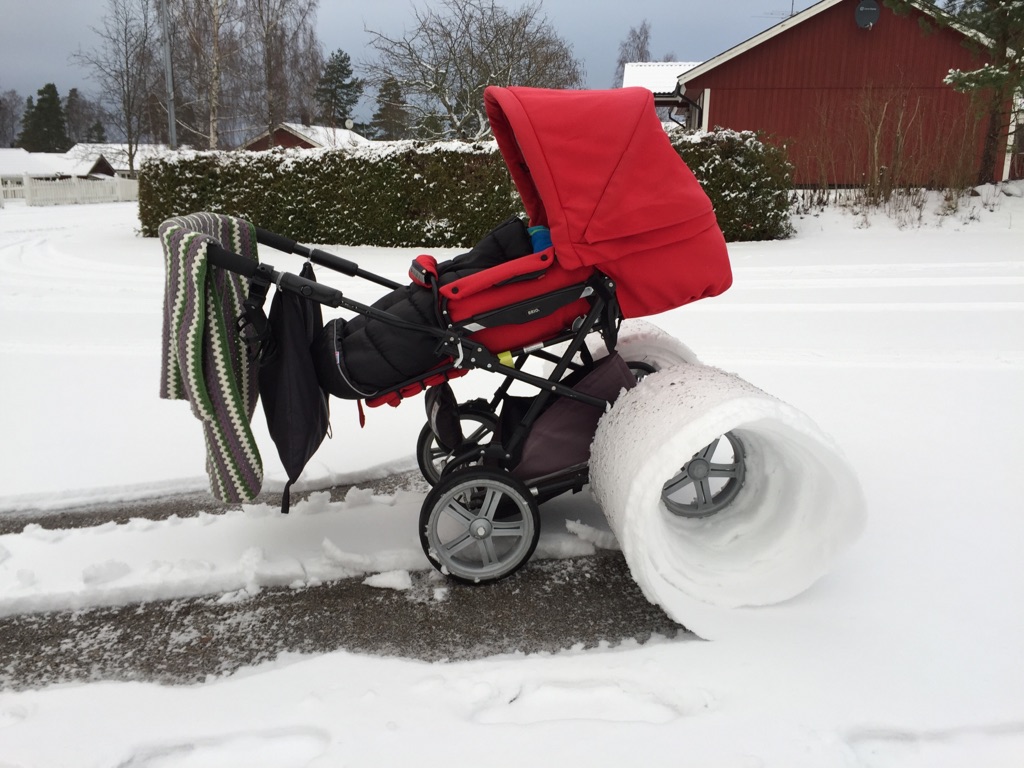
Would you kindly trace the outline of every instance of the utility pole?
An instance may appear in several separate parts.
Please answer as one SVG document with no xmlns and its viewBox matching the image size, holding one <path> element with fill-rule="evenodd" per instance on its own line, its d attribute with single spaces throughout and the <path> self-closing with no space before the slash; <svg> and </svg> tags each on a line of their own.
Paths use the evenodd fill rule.
<svg viewBox="0 0 1024 768">
<path fill-rule="evenodd" d="M 170 149 L 177 150 L 173 79 L 170 42 L 170 29 L 167 6 L 167 0 L 160 0 L 161 23 L 163 28 L 163 50 L 165 69 L 165 81 L 167 92 L 168 138 Z"/>
</svg>

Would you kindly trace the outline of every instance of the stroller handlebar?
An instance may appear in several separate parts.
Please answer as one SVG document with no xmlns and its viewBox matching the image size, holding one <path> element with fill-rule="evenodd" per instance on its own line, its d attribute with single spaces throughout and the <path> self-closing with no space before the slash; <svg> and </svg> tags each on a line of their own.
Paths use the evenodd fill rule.
<svg viewBox="0 0 1024 768">
<path fill-rule="evenodd" d="M 257 242 L 287 253 L 295 253 L 298 244 L 295 240 L 268 230 L 259 227 L 255 227 Z"/>
<path fill-rule="evenodd" d="M 365 279 L 391 289 L 400 288 L 401 284 L 362 269 L 354 262 L 322 250 L 305 246 L 290 238 L 259 227 L 255 227 L 257 242 L 289 254 L 298 254 L 317 264 L 345 275 Z"/>
<path fill-rule="evenodd" d="M 250 278 L 255 274 L 259 265 L 256 261 L 248 257 L 230 251 L 215 243 L 210 243 L 207 247 L 207 255 L 209 262 L 213 265 L 240 275 Z"/>
</svg>

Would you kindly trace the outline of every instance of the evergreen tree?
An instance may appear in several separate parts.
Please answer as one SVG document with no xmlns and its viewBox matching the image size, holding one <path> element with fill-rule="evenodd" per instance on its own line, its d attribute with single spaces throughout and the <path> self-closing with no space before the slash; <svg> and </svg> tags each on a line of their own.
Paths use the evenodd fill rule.
<svg viewBox="0 0 1024 768">
<path fill-rule="evenodd" d="M 978 183 L 990 183 L 995 175 L 995 163 L 1005 130 L 1019 125 L 1020 115 L 1014 115 L 1014 97 L 1024 90 L 1024 2 L 1006 2 L 1002 0 L 949 0 L 947 7 L 963 24 L 984 36 L 985 43 L 972 40 L 972 45 L 976 50 L 988 52 L 992 62 L 972 70 L 952 70 L 945 80 L 957 90 L 974 95 L 988 118 L 981 166 Z"/>
<path fill-rule="evenodd" d="M 20 135 L 16 144 L 30 152 L 66 152 L 72 145 L 67 135 L 64 111 L 56 86 L 51 82 L 37 92 L 38 100 L 34 102 L 30 96 L 27 102 Z"/>
<path fill-rule="evenodd" d="M 72 145 L 81 142 L 95 143 L 96 129 L 99 125 L 99 134 L 106 135 L 102 125 L 102 110 L 99 105 L 80 93 L 77 88 L 72 88 L 68 94 L 64 106 L 68 138 Z"/>
<path fill-rule="evenodd" d="M 400 86 L 396 79 L 388 76 L 382 83 L 377 94 L 377 108 L 370 122 L 370 127 L 373 137 L 380 140 L 397 140 L 407 138 L 409 134 L 409 114 L 404 104 Z"/>
<path fill-rule="evenodd" d="M 87 143 L 106 143 L 107 141 L 104 124 L 100 120 L 96 120 L 87 130 L 84 137 L 84 141 Z"/>
<path fill-rule="evenodd" d="M 72 145 L 80 141 L 84 136 L 84 129 L 87 118 L 85 114 L 85 107 L 83 98 L 77 88 L 71 88 L 64 103 L 64 111 L 68 137 Z"/>
<path fill-rule="evenodd" d="M 326 63 L 314 93 L 314 98 L 319 111 L 318 119 L 331 126 L 343 125 L 345 119 L 350 117 L 364 90 L 364 80 L 354 77 L 349 55 L 340 49 L 333 52 Z"/>
</svg>

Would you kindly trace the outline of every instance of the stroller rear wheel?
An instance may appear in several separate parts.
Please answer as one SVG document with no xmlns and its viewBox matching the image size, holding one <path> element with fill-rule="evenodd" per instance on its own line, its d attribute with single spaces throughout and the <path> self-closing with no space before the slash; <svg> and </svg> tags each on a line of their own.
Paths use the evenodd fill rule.
<svg viewBox="0 0 1024 768">
<path fill-rule="evenodd" d="M 702 518 L 713 515 L 727 507 L 735 498 L 745 480 L 745 456 L 743 444 L 733 432 L 726 433 L 699 451 L 662 487 L 662 501 L 669 512 L 679 517 Z"/>
<path fill-rule="evenodd" d="M 538 504 L 526 486 L 519 480 L 504 472 L 476 467 L 466 467 L 444 476 L 426 497 L 420 516 L 420 538 L 423 549 L 433 565 L 443 573 L 462 583 L 475 584 L 497 581 L 510 575 L 523 566 L 533 554 L 539 538 L 540 524 Z"/>
<path fill-rule="evenodd" d="M 463 454 L 466 450 L 489 442 L 497 427 L 497 417 L 491 412 L 481 407 L 463 405 L 459 406 L 459 417 L 464 437 L 462 445 L 452 451 L 447 450 L 439 444 L 429 422 L 422 428 L 417 441 L 416 454 L 418 465 L 425 480 L 432 486 L 436 485 L 446 467 L 458 452 Z"/>
</svg>

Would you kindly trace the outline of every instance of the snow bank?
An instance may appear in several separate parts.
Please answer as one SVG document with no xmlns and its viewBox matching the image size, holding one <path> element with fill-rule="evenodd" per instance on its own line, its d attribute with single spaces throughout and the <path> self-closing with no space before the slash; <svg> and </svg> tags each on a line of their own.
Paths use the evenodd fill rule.
<svg viewBox="0 0 1024 768">
<path fill-rule="evenodd" d="M 594 493 L 617 536 L 633 576 L 649 600 L 662 606 L 672 618 L 706 638 L 718 637 L 727 625 L 715 619 L 725 609 L 778 603 L 799 594 L 821 577 L 864 528 L 865 506 L 859 482 L 836 446 L 806 415 L 731 374 L 707 366 L 687 364 L 666 368 L 648 376 L 635 389 L 623 394 L 599 424 L 592 451 L 591 480 Z M 702 519 L 673 516 L 661 501 L 662 487 L 690 457 L 730 430 L 745 447 L 746 479 L 734 501 L 717 514 Z"/>
</svg>

